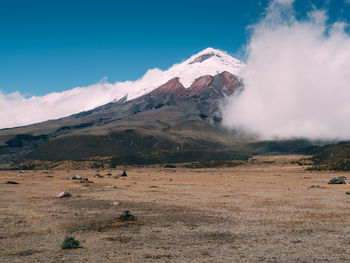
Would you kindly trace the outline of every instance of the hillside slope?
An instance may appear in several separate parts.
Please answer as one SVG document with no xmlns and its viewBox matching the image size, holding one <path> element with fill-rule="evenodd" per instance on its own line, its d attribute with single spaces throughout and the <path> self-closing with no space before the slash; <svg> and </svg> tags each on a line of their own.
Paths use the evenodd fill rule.
<svg viewBox="0 0 350 263">
<path fill-rule="evenodd" d="M 174 78 L 147 94 L 133 100 L 122 99 L 118 101 L 104 105 L 92 110 L 73 115 L 69 117 L 28 126 L 0 131 L 0 152 L 3 162 L 30 160 L 65 160 L 69 159 L 78 160 L 98 156 L 126 156 L 164 151 L 168 153 L 193 151 L 197 152 L 204 151 L 208 152 L 227 149 L 236 144 L 238 137 L 221 127 L 220 105 L 225 97 L 239 90 L 240 83 L 237 77 L 228 72 L 223 72 L 214 76 L 206 75 L 197 79 L 190 87 L 186 88 L 180 83 L 179 78 Z"/>
</svg>

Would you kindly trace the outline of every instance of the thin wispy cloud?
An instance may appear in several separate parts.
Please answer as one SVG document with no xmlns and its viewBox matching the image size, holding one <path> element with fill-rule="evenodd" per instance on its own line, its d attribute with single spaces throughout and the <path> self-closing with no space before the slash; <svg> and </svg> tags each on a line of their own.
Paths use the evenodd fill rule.
<svg viewBox="0 0 350 263">
<path fill-rule="evenodd" d="M 350 38 L 344 29 L 347 25 L 342 22 L 329 24 L 325 10 L 311 10 L 307 17 L 300 20 L 296 18 L 292 0 L 277 0 L 271 2 L 263 19 L 257 24 L 252 27 L 252 35 L 247 50 L 247 64 L 241 75 L 244 82 L 244 91 L 238 96 L 231 97 L 223 112 L 223 123 L 228 127 L 250 132 L 265 138 L 305 137 L 309 138 L 338 139 L 350 138 L 350 124 L 349 120 L 350 112 Z"/>
</svg>

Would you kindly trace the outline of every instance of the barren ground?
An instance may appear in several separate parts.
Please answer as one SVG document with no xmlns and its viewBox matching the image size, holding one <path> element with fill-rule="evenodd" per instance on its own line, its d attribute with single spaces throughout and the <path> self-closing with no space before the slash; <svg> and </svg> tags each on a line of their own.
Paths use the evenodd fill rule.
<svg viewBox="0 0 350 263">
<path fill-rule="evenodd" d="M 350 262 L 350 196 L 344 193 L 350 190 L 350 185 L 327 185 L 328 180 L 336 176 L 344 175 L 350 178 L 350 173 L 320 172 L 308 172 L 301 166 L 288 162 L 301 156 L 257 157 L 257 162 L 242 166 L 228 168 L 192 169 L 155 167 L 151 168 L 128 168 L 128 177 L 116 179 L 106 177 L 107 171 L 98 171 L 105 178 L 93 178 L 97 170 L 61 171 L 0 171 L 0 262 Z M 66 235 L 71 235 L 80 241 L 81 248 L 63 251 L 60 246 Z M 117 218 L 126 209 L 136 216 L 137 220 L 123 223 Z M 88 184 L 69 179 L 75 174 L 86 176 L 95 183 Z M 65 198 L 55 197 L 62 191 L 70 192 L 73 197 Z M 7 180 L 16 181 L 19 185 L 5 184 Z M 114 176 L 121 170 L 111 170 Z"/>
</svg>

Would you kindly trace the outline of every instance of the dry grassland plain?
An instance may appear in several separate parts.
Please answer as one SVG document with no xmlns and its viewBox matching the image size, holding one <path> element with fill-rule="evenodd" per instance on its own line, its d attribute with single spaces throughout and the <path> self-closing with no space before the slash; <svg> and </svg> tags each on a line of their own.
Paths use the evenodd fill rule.
<svg viewBox="0 0 350 263">
<path fill-rule="evenodd" d="M 333 177 L 344 175 L 350 177 L 350 173 L 309 171 L 292 161 L 303 156 L 258 156 L 250 164 L 228 168 L 206 168 L 196 169 L 152 167 L 128 167 L 127 177 L 113 178 L 121 170 L 99 170 L 103 178 L 94 178 L 97 170 L 84 170 L 68 171 L 64 170 L 44 171 L 0 171 L 0 262 L 350 262 L 350 195 L 345 194 L 350 190 L 350 184 L 340 185 L 326 184 Z M 59 247 L 67 234 L 73 236 L 80 241 L 80 249 L 63 250 Z M 133 221 L 121 221 L 118 217 L 127 209 L 137 218 Z M 75 174 L 89 178 L 94 183 L 84 183 L 70 178 Z M 71 193 L 72 197 L 56 198 L 62 190 Z M 7 181 L 15 181 L 20 184 L 6 184 Z M 105 176 L 110 171 L 113 177 Z"/>
</svg>

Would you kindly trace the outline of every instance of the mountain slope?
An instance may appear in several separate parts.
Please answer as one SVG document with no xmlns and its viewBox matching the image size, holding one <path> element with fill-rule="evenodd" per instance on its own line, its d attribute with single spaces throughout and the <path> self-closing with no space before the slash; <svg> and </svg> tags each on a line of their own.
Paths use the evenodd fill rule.
<svg viewBox="0 0 350 263">
<path fill-rule="evenodd" d="M 128 101 L 144 95 L 174 78 L 179 78 L 180 83 L 186 88 L 190 87 L 194 80 L 204 75 L 215 75 L 224 71 L 230 72 L 231 74 L 238 75 L 244 64 L 238 60 L 219 50 L 208 48 L 201 52 L 178 64 L 176 64 L 166 70 L 156 69 L 158 68 L 148 70 L 142 78 L 132 81 L 109 83 L 105 80 L 95 84 L 85 87 L 79 87 L 59 93 L 52 93 L 44 96 L 38 97 L 25 98 L 16 93 L 8 96 L 8 99 L 2 102 L 0 106 L 0 110 L 2 113 L 0 117 L 0 128 L 5 128 L 31 124 L 48 120 L 60 118 L 83 111 L 87 111 L 105 104 L 122 99 L 124 96 Z"/>
<path fill-rule="evenodd" d="M 200 77 L 189 87 L 185 88 L 180 82 L 179 78 L 174 78 L 149 93 L 132 100 L 122 99 L 118 101 L 101 106 L 95 109 L 77 114 L 61 119 L 9 130 L 0 131 L 0 139 L 3 145 L 0 149 L 2 160 L 61 160 L 72 159 L 76 160 L 98 156 L 107 156 L 122 157 L 162 151 L 171 154 L 192 151 L 197 152 L 192 158 L 201 155 L 206 158 L 213 158 L 209 156 L 205 157 L 202 152 L 208 153 L 220 149 L 228 149 L 237 142 L 234 136 L 220 126 L 221 117 L 219 107 L 222 100 L 239 88 L 240 83 L 237 77 L 228 72 L 223 72 L 214 76 L 206 75 Z"/>
</svg>

